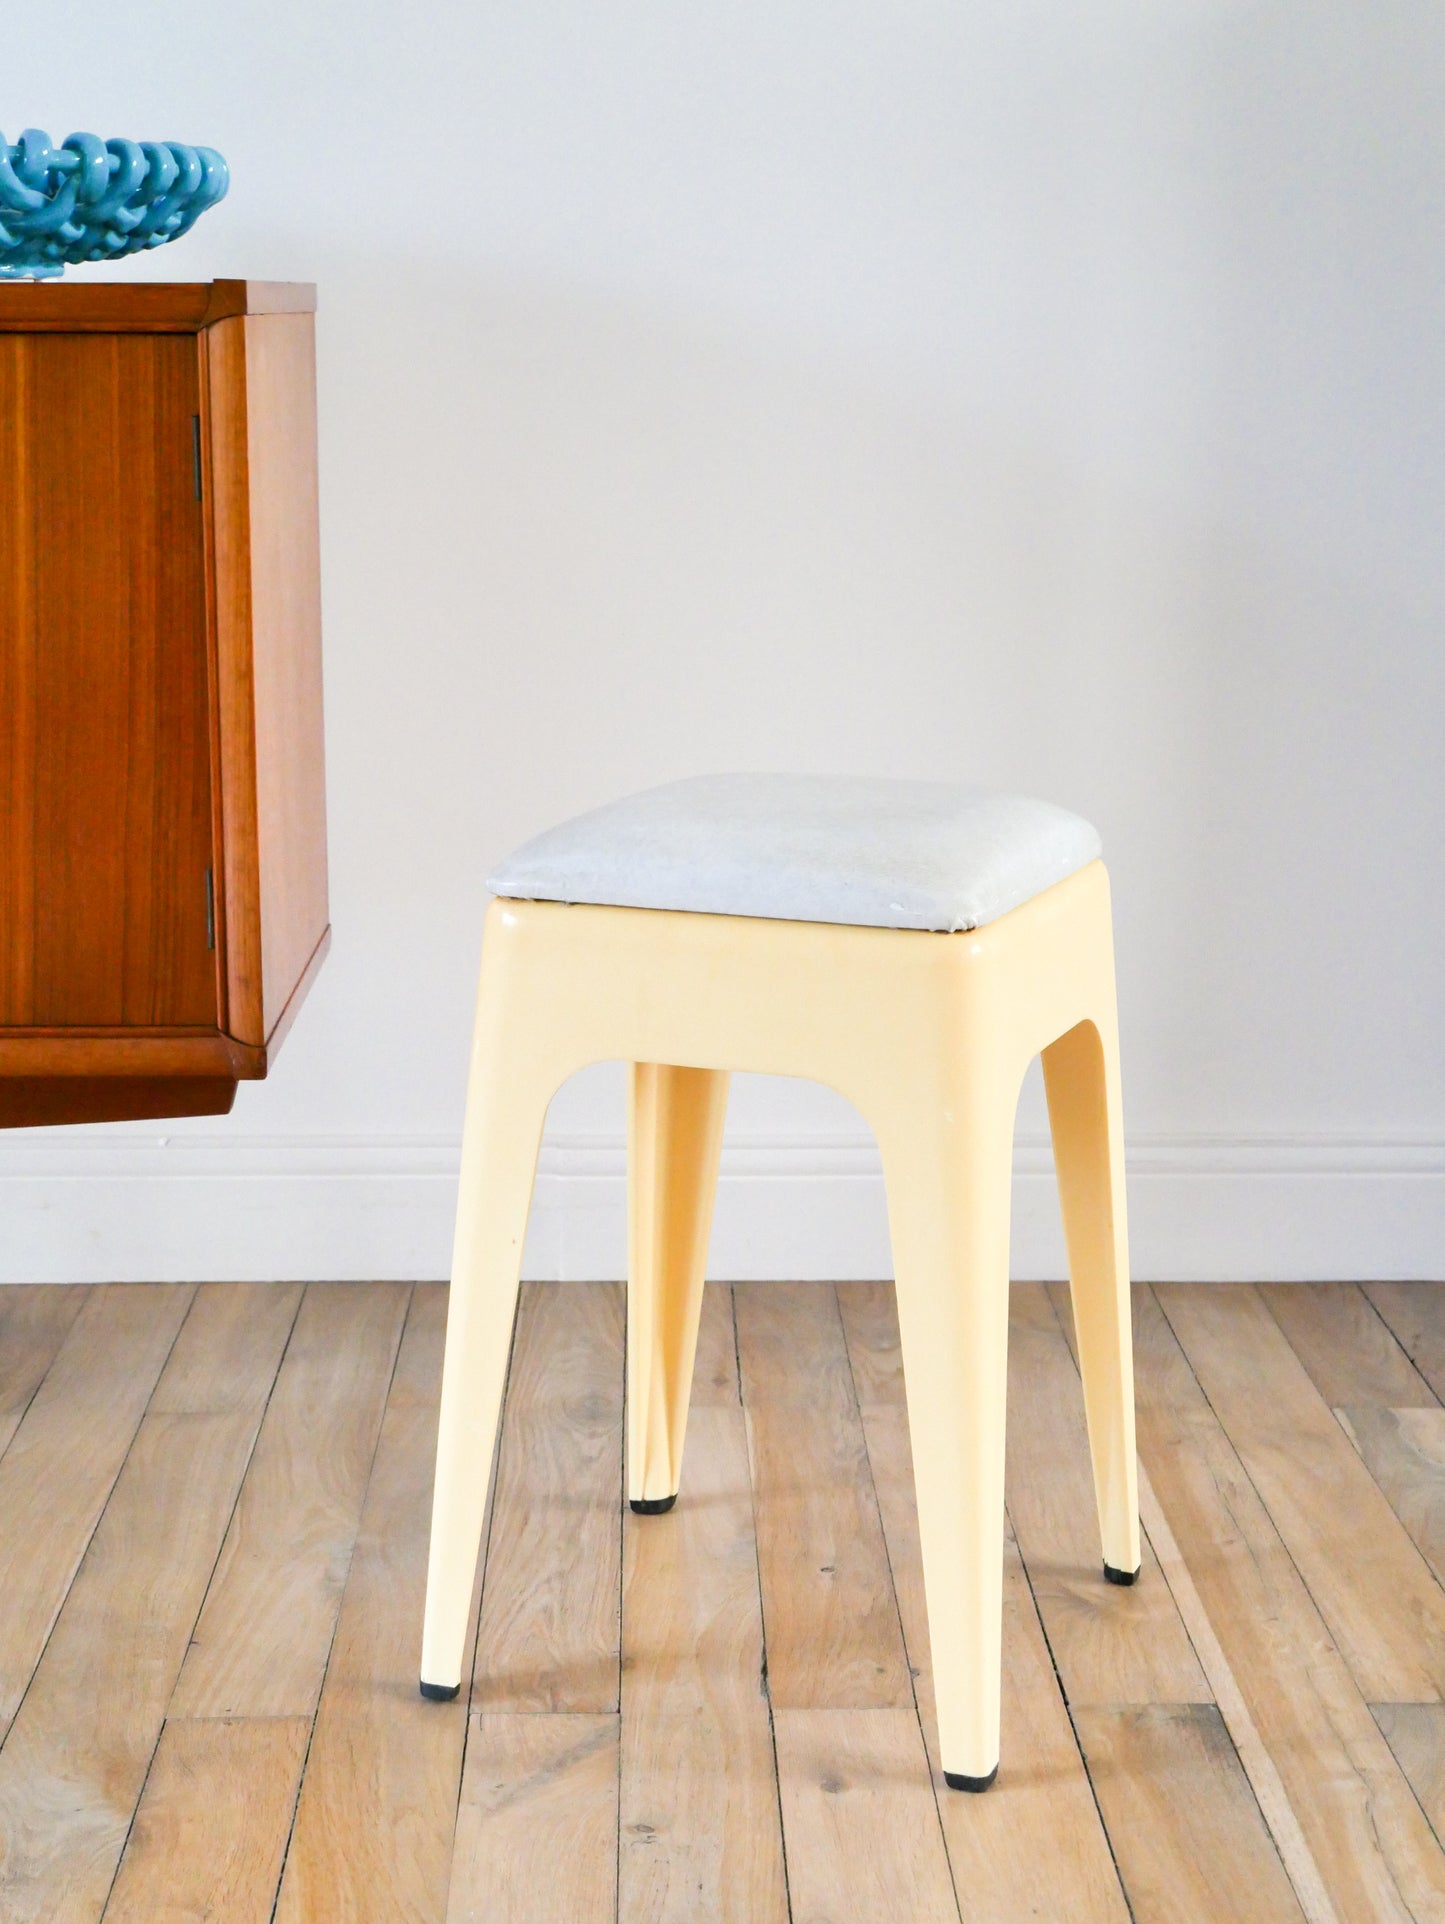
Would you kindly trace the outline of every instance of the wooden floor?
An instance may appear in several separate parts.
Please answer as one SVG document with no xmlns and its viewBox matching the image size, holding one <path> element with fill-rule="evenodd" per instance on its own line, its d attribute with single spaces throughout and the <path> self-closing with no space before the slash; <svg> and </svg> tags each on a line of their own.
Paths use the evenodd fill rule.
<svg viewBox="0 0 1445 1924">
<path fill-rule="evenodd" d="M 709 1285 L 681 1499 L 671 1516 L 636 1519 L 622 1505 L 623 1296 L 617 1285 L 531 1286 L 519 1317 L 467 1701 L 422 1703 L 416 1681 L 445 1294 L 438 1285 L 12 1287 L 0 1292 L 0 1911 L 6 1924 L 471 1920 L 871 1921 L 1445 1919 L 1445 1285 L 1171 1286 L 1137 1292 L 1139 1429 L 1148 1548 L 1133 1591 L 1103 1584 L 1065 1293 L 1019 1285 L 1012 1306 L 1003 1769 L 985 1797 L 949 1793 L 938 1773 L 909 1451 L 890 1288 L 879 1285 Z"/>
</svg>

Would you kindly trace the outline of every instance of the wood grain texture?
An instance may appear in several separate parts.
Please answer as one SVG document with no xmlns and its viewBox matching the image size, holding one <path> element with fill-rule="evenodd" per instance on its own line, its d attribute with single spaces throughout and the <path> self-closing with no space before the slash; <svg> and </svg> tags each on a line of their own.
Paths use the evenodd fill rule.
<svg viewBox="0 0 1445 1924">
<path fill-rule="evenodd" d="M 0 1455 L 6 1449 L 89 1293 L 84 1285 L 61 1289 L 52 1287 L 17 1285 L 0 1290 Z"/>
<path fill-rule="evenodd" d="M 310 1718 L 171 1720 L 162 1731 L 104 1916 L 106 1924 L 193 1924 L 202 1919 L 227 1924 L 269 1924 L 310 1733 Z"/>
<path fill-rule="evenodd" d="M 33 1010 L 35 995 L 35 940 L 37 864 L 35 846 L 40 659 L 37 590 L 37 518 L 34 488 L 28 481 L 36 438 L 36 363 L 32 345 L 25 339 L 0 338 L 0 467 L 12 480 L 0 493 L 0 551 L 8 563 L 0 572 L 0 779 L 0 931 L 0 1024 Z"/>
<path fill-rule="evenodd" d="M 912 1705 L 912 1688 L 843 1331 L 833 1290 L 826 1284 L 736 1284 L 734 1294 L 743 1397 L 747 1417 L 771 1695 L 774 1705 L 792 1708 L 904 1708 Z"/>
<path fill-rule="evenodd" d="M 217 978 L 207 938 L 206 873 L 212 866 L 203 515 L 194 491 L 192 421 L 201 408 L 196 342 L 162 335 L 40 335 L 0 338 L 0 461 L 11 480 L 0 515 L 0 764 L 9 770 L 0 822 L 0 899 L 16 910 L 0 922 L 9 954 L 0 977 L 0 1027 L 215 1025 Z"/>
<path fill-rule="evenodd" d="M 28 284 L 0 283 L 0 333 L 53 331 L 122 333 L 129 331 L 194 333 L 215 320 L 238 314 L 312 312 L 317 302 L 314 284 L 231 280 L 203 283 L 109 282 L 90 279 Z"/>
<path fill-rule="evenodd" d="M 1370 1405 L 1381 1407 L 1436 1407 L 1438 1400 L 1359 1285 L 1351 1283 L 1289 1283 L 1261 1286 L 1259 1294 L 1327 1404 Z"/>
<path fill-rule="evenodd" d="M 264 1073 L 265 1066 L 273 1061 L 301 1010 L 317 975 L 330 952 L 332 941 L 332 931 L 329 924 L 324 930 L 268 1034 L 261 1056 L 261 1066 L 255 1073 Z"/>
<path fill-rule="evenodd" d="M 149 1397 L 193 1298 L 190 1286 L 110 1285 L 90 1291 L 0 1464 L 0 1734 L 13 1717 L 139 1425 Z"/>
<path fill-rule="evenodd" d="M 236 1084 L 234 1077 L 150 1077 L 130 1078 L 117 1075 L 34 1077 L 10 1075 L 0 1063 L 0 1128 L 28 1128 L 58 1125 L 229 1113 L 234 1103 Z"/>
<path fill-rule="evenodd" d="M 412 1285 L 410 1305 L 404 1330 L 405 1338 L 398 1351 L 386 1401 L 387 1409 L 420 1408 L 437 1411 L 445 1343 L 448 1291 L 446 1283 L 431 1282 Z"/>
<path fill-rule="evenodd" d="M 983 1924 L 1009 1924 L 1015 1919 L 1068 1917 L 1072 1924 L 1126 1924 L 1128 1911 L 1019 1553 L 1011 1535 L 1005 1542 L 1002 1686 L 1002 1764 L 996 1785 L 982 1798 L 953 1793 L 942 1781 L 932 1689 L 927 1622 L 906 1412 L 897 1403 L 865 1405 L 862 1417 L 936 1797 L 956 1889 L 966 1894 L 966 1916 Z"/>
<path fill-rule="evenodd" d="M 740 1406 L 740 1399 L 731 1285 L 709 1281 L 704 1287 L 694 1368 L 691 1402 L 693 1407 Z"/>
<path fill-rule="evenodd" d="M 238 1395 L 236 1348 L 226 1342 L 229 1306 L 220 1291 L 202 1290 L 176 1343 L 177 1373 L 187 1375 L 198 1411 L 146 1413 L 0 1754 L 0 1881 L 7 1924 L 78 1924 L 98 1917 L 112 1883 L 180 1664 L 236 1497 L 284 1341 L 284 1328 L 244 1355 L 245 1391 Z M 203 1379 L 206 1358 L 213 1373 L 211 1395 Z"/>
<path fill-rule="evenodd" d="M 1155 1547 L 1160 1567 L 1175 1598 L 1246 1776 L 1309 1924 L 1339 1924 L 1336 1911 L 1307 1840 L 1290 1803 L 1285 1784 L 1262 1736 L 1143 1465 L 1139 1470 L 1141 1518 Z"/>
<path fill-rule="evenodd" d="M 1436 1396 L 1445 1402 L 1445 1282 L 1398 1283 L 1379 1282 L 1365 1285 L 1364 1292 Z"/>
<path fill-rule="evenodd" d="M 271 1386 L 292 1332 L 303 1295 L 302 1284 L 264 1283 L 207 1283 L 197 1287 L 191 1310 L 147 1405 L 147 1414 L 217 1413 L 252 1408 L 260 1380 Z"/>
<path fill-rule="evenodd" d="M 309 314 L 272 314 L 223 319 L 207 329 L 208 463 L 212 487 L 211 543 L 218 682 L 221 808 L 224 821 L 224 939 L 227 968 L 227 1028 L 240 1039 L 259 1046 L 271 1035 L 327 930 L 324 750 L 322 734 L 314 330 Z"/>
<path fill-rule="evenodd" d="M 275 1916 L 278 1924 L 359 1924 L 382 1918 L 441 1924 L 445 1916 L 456 1807 L 466 1733 L 466 1701 L 430 1702 L 419 1697 L 417 1680 L 439 1384 L 434 1370 L 446 1311 L 443 1291 L 418 1291 L 413 1297 L 385 1413 L 321 1699 Z"/>
<path fill-rule="evenodd" d="M 309 1717 L 317 1705 L 410 1293 L 406 1284 L 310 1284 L 258 1438 L 253 1458 L 176 1690 L 171 1714 L 189 1717 Z"/>
<path fill-rule="evenodd" d="M 1351 1409 L 1341 1408 L 1335 1413 L 1375 1481 L 1440 1583 L 1445 1586 L 1445 1408 L 1388 1410 L 1367 1406 Z"/>
<path fill-rule="evenodd" d="M 1445 1597 L 1404 1529 L 1252 1286 L 1161 1285 L 1155 1293 L 1213 1409 L 1248 1472 L 1367 1701 L 1423 1701 L 1438 1696 L 1445 1679 Z"/>
<path fill-rule="evenodd" d="M 1139 1467 L 1141 1522 L 1266 1823 L 1309 1924 L 1340 1924 L 1333 1902 L 1290 1800 L 1286 1785 L 1264 1739 L 1142 1460 Z M 1161 1357 L 1170 1368 L 1184 1362 L 1171 1338 L 1162 1348 L 1158 1337 L 1169 1328 L 1151 1292 L 1136 1284 L 1133 1293 L 1134 1323 L 1145 1339 L 1135 1338 L 1136 1393 L 1142 1377 Z M 1077 1360 L 1068 1284 L 1049 1285 L 1049 1294 L 1058 1322 Z"/>
<path fill-rule="evenodd" d="M 1044 1285 L 1015 1284 L 1011 1293 L 1007 1483 L 1008 1509 L 1052 1652 L 1071 1703 L 1205 1702 L 1212 1695 L 1146 1535 L 1140 1579 L 1131 1589 L 1105 1583 L 1080 1379 L 1068 1344 Z"/>
<path fill-rule="evenodd" d="M 858 1404 L 864 1408 L 876 1404 L 902 1405 L 906 1401 L 894 1286 L 889 1282 L 846 1282 L 835 1287 L 844 1329 Z"/>
<path fill-rule="evenodd" d="M 329 926 L 322 673 L 314 325 L 308 313 L 246 318 L 253 687 L 264 1036 L 270 1038 Z"/>
<path fill-rule="evenodd" d="M 198 1030 L 93 1028 L 72 1030 L 0 1030 L 0 1128 L 229 1112 L 239 1078 L 264 1075 L 267 1056 L 218 1033 Z"/>
<path fill-rule="evenodd" d="M 0 1298 L 0 1389 L 30 1402 L 0 1463 L 0 1551 L 24 1620 L 36 1570 L 65 1573 L 55 1539 L 73 1542 L 95 1443 L 120 1469 L 0 1756 L 0 1916 L 20 1920 L 117 1918 L 267 1918 L 279 1876 L 284 1924 L 509 1917 L 819 1919 L 959 1915 L 998 1924 L 1034 1917 L 1125 1924 L 1121 1866 L 1134 1918 L 1445 1921 L 1445 1704 L 1365 1700 L 1264 1502 L 1151 1291 L 1137 1291 L 1141 1509 L 1167 1590 L 1218 1704 L 1067 1702 L 1015 1542 L 1004 1539 L 1003 1768 L 989 1795 L 973 1799 L 940 1787 L 906 1413 L 891 1384 L 887 1294 L 842 1293 L 852 1364 L 829 1289 L 738 1288 L 746 1407 L 729 1397 L 727 1290 L 708 1303 L 714 1366 L 693 1414 L 688 1477 L 673 1513 L 642 1519 L 621 1512 L 620 1467 L 612 1472 L 612 1542 L 623 1532 L 621 1713 L 482 1713 L 419 1700 L 415 1687 L 446 1296 L 440 1284 L 413 1290 L 316 1719 L 179 1718 L 176 1681 L 238 1485 L 267 1479 L 261 1409 L 285 1395 L 314 1407 L 287 1460 L 301 1480 L 350 1447 L 345 1388 L 374 1348 L 375 1306 L 394 1286 L 316 1289 L 336 1320 L 302 1327 L 295 1286 L 210 1285 L 34 1292 Z M 819 1399 L 862 1427 L 866 1452 L 847 1472 L 881 1518 L 888 1595 L 900 1618 L 911 1701 L 897 1708 L 777 1709 L 775 1751 L 768 1741 L 769 1633 L 786 1620 L 762 1611 L 749 1479 L 770 1473 L 744 1439 L 749 1416 L 816 1432 Z M 546 1284 L 523 1299 L 507 1418 L 547 1414 L 555 1453 L 601 1428 L 599 1396 L 620 1458 L 620 1292 L 611 1285 L 558 1292 Z M 1363 1402 L 1328 1418 L 1430 1558 L 1437 1555 L 1445 1409 Z M 1067 1399 L 1039 1290 L 1017 1290 L 1015 1359 L 1033 1407 Z M 1269 1385 L 1299 1395 L 1299 1359 L 1271 1339 Z M 554 1558 L 566 1568 L 577 1517 L 560 1505 L 550 1525 Z M 266 1624 L 263 1638 L 284 1670 L 290 1615 Z M 5 1480 L 17 1449 L 31 1454 L 35 1479 Z M 354 1358 L 324 1365 L 297 1362 L 331 1343 Z M 130 1365 L 143 1377 L 127 1404 L 117 1380 Z M 1368 1354 L 1356 1387 L 1385 1386 Z M 15 1622 L 0 1610 L 0 1652 Z"/>
<path fill-rule="evenodd" d="M 1075 1712 L 1078 1731 L 1136 1924 L 1165 1924 L 1165 1920 L 1220 1917 L 1238 1924 L 1302 1924 L 1303 1914 L 1216 1706 L 1211 1704 L 1084 1707 Z"/>
<path fill-rule="evenodd" d="M 778 1768 L 793 1917 L 799 1920 L 827 1920 L 829 1924 L 893 1924 L 905 1917 L 913 1924 L 958 1924 L 959 1916 L 916 1715 L 912 1709 L 779 1710 L 775 1714 Z"/>
<path fill-rule="evenodd" d="M 618 1719 L 616 1715 L 478 1713 L 472 1720 L 462 1785 L 446 1924 L 606 1924 L 617 1917 L 618 1807 Z"/>
<path fill-rule="evenodd" d="M 1445 1704 L 1428 1703 L 1424 1704 L 1393 1704 L 1372 1706 L 1375 1718 L 1437 1838 L 1445 1842 Z"/>
<path fill-rule="evenodd" d="M 1445 1859 L 1280 1536 L 1151 1292 L 1136 1292 L 1136 1398 L 1141 1456 L 1150 1486 L 1183 1552 L 1188 1574 L 1235 1685 L 1278 1777 L 1335 1917 L 1345 1924 L 1356 1918 L 1445 1920 Z"/>
<path fill-rule="evenodd" d="M 142 1079 L 146 1077 L 209 1078 L 261 1074 L 265 1068 L 265 1054 L 218 1033 L 191 1028 L 131 1030 L 101 1027 L 70 1029 L 7 1030 L 0 1034 L 0 1077 L 24 1076 L 82 1078 L 92 1074 Z"/>
<path fill-rule="evenodd" d="M 521 1295 L 488 1547 L 473 1689 L 477 1709 L 603 1712 L 619 1709 L 619 1635 L 622 1490 L 623 1293 L 617 1284 L 524 1285 Z"/>
<path fill-rule="evenodd" d="M 666 1515 L 625 1517 L 620 1805 L 620 1914 L 632 1924 L 786 1924 L 787 1904 L 771 1731 L 764 1679 L 763 1638 L 745 1423 L 737 1408 L 710 1406 L 695 1410 L 690 1421 L 686 1481 L 676 1508 Z"/>
</svg>

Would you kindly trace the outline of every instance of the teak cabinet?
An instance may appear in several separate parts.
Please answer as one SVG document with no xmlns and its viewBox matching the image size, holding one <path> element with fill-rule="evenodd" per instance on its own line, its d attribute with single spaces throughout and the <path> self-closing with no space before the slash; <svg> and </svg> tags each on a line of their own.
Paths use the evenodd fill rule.
<svg viewBox="0 0 1445 1924">
<path fill-rule="evenodd" d="M 226 1112 L 240 1079 L 263 1076 L 329 944 L 321 697 L 313 288 L 224 281 L 205 285 L 0 283 L 0 1126 Z"/>
</svg>

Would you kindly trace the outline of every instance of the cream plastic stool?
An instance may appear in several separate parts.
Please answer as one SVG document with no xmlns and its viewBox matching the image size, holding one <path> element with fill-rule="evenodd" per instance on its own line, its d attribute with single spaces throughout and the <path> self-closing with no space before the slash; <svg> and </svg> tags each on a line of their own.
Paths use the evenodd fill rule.
<svg viewBox="0 0 1445 1924">
<path fill-rule="evenodd" d="M 934 784 L 728 775 L 678 783 L 600 809 L 527 844 L 492 877 L 468 1093 L 444 1369 L 421 1673 L 424 1696 L 456 1695 L 517 1295 L 520 1261 L 545 1113 L 554 1090 L 579 1067 L 604 1058 L 629 1062 L 628 1492 L 634 1511 L 663 1512 L 676 1501 L 729 1069 L 808 1077 L 839 1089 L 870 1123 L 880 1145 L 889 1213 L 942 1761 L 951 1787 L 983 1790 L 998 1770 L 1011 1153 L 1015 1108 L 1026 1065 L 1041 1051 L 1066 1235 L 1106 1578 L 1132 1584 L 1140 1568 L 1119 1071 L 1109 891 L 1094 829 L 1045 803 Z"/>
</svg>

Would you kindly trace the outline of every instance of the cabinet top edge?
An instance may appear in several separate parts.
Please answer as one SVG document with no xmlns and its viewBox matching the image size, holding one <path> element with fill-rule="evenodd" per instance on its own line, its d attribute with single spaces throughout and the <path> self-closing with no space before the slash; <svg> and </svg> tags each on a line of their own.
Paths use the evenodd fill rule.
<svg viewBox="0 0 1445 1924">
<path fill-rule="evenodd" d="M 315 284 L 223 279 L 206 283 L 77 281 L 0 282 L 0 332 L 68 331 L 151 331 L 196 332 L 220 320 L 242 315 L 315 312 Z"/>
</svg>

